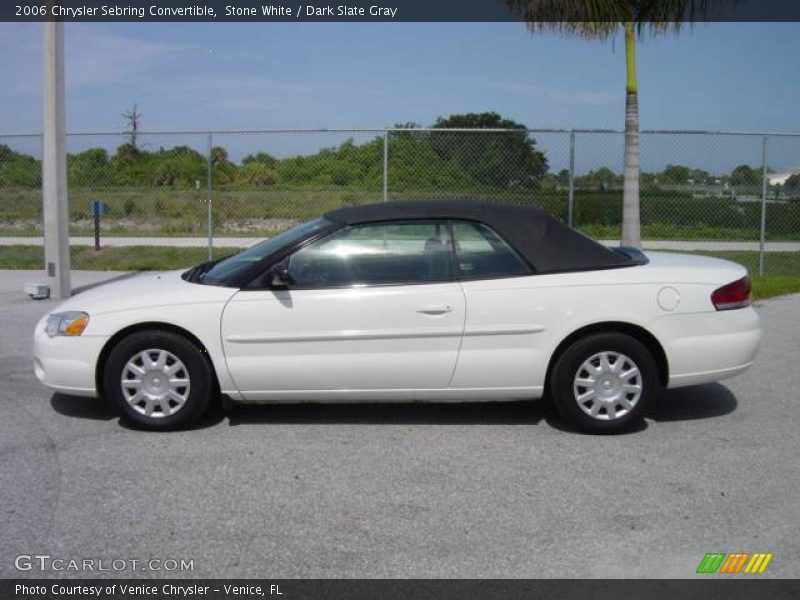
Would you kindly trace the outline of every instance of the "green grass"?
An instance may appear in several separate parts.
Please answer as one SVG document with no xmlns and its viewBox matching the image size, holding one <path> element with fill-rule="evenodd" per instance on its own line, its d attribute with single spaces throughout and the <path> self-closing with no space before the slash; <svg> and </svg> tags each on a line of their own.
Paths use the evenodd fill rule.
<svg viewBox="0 0 800 600">
<path fill-rule="evenodd" d="M 198 247 L 154 247 L 150 246 L 106 247 L 97 252 L 90 246 L 71 246 L 71 264 L 73 269 L 84 270 L 135 271 L 187 268 L 207 260 L 207 249 Z M 753 295 L 758 299 L 800 292 L 800 253 L 768 253 L 765 259 L 766 271 L 770 274 L 763 277 L 752 275 Z M 0 269 L 41 269 L 44 261 L 43 247 L 38 246 L 22 245 L 0 246 Z M 715 256 L 737 262 L 747 267 L 751 274 L 758 273 L 758 252 L 696 252 L 703 255 Z M 216 249 L 214 254 L 217 258 L 235 251 L 232 249 Z"/>
<path fill-rule="evenodd" d="M 642 240 L 707 241 L 756 241 L 760 238 L 758 229 L 711 228 L 704 225 L 681 227 L 663 223 L 650 223 L 642 226 Z M 112 223 L 110 227 L 104 226 L 101 232 L 101 237 L 113 237 L 117 236 L 130 237 L 204 237 L 207 233 L 204 221 L 198 216 L 198 220 L 178 219 L 160 221 L 158 225 L 152 226 L 145 222 L 138 223 L 134 228 Z M 587 236 L 600 240 L 619 240 L 621 228 L 617 225 L 586 225 L 577 227 Z M 235 231 L 223 230 L 221 223 L 216 222 L 214 237 L 263 237 L 275 231 L 258 230 L 246 231 Z M 0 236 L 41 236 L 41 231 L 29 228 L 23 229 L 14 229 L 2 226 L 0 221 Z M 78 227 L 73 224 L 70 228 L 70 236 L 94 236 L 93 227 Z M 787 241 L 800 239 L 800 232 L 797 236 L 767 237 L 767 241 Z"/>
<path fill-rule="evenodd" d="M 107 204 L 108 213 L 103 219 L 103 235 L 202 235 L 206 234 L 207 191 L 166 187 L 72 187 L 68 196 L 72 235 L 90 235 L 92 231 L 88 211 L 91 201 L 102 200 Z M 305 220 L 339 207 L 380 201 L 382 195 L 379 187 L 369 189 L 334 186 L 277 184 L 257 189 L 245 189 L 234 186 L 223 186 L 214 190 L 212 205 L 214 235 L 238 235 L 234 228 L 248 221 L 255 222 L 254 229 L 241 235 L 259 235 L 264 219 L 274 220 L 271 226 L 286 227 L 285 220 Z M 733 200 L 716 198 L 697 199 L 683 193 L 642 189 L 642 233 L 644 239 L 693 240 L 758 240 L 761 208 L 760 203 L 739 203 Z M 518 204 L 535 204 L 562 219 L 566 218 L 567 192 L 563 190 L 510 189 L 482 186 L 459 189 L 440 188 L 399 188 L 390 181 L 390 199 L 459 198 L 483 198 Z M 598 239 L 619 239 L 622 198 L 622 192 L 578 190 L 575 195 L 574 214 L 576 227 Z M 41 219 L 41 192 L 37 189 L 0 189 L 0 235 L 32 235 Z M 767 208 L 767 240 L 800 240 L 800 201 L 782 204 L 769 204 Z"/>
<path fill-rule="evenodd" d="M 760 237 L 760 230 L 757 225 L 747 228 L 711 227 L 702 223 L 688 226 L 678 226 L 672 223 L 653 222 L 641 225 L 641 236 L 643 240 L 698 241 L 758 241 Z M 593 239 L 602 240 L 618 240 L 621 236 L 621 225 L 611 225 L 583 224 L 577 223 L 576 228 Z M 798 239 L 797 235 L 793 234 L 776 236 L 767 235 L 767 241 L 790 241 Z"/>
<path fill-rule="evenodd" d="M 771 277 L 783 276 L 794 277 L 800 277 L 800 252 L 767 252 L 764 257 L 765 273 Z M 752 276 L 756 275 L 759 271 L 759 253 L 754 251 L 698 251 L 690 253 L 712 256 L 736 262 L 746 267 Z"/>
<path fill-rule="evenodd" d="M 90 246 L 71 246 L 71 268 L 79 270 L 126 271 L 165 270 L 190 267 L 207 260 L 207 249 L 195 247 L 184 248 L 178 247 L 133 246 L 127 247 L 106 247 L 97 252 Z M 19 245 L 0 246 L 0 269 L 42 269 L 44 261 L 44 250 L 41 246 Z M 217 256 L 232 252 L 231 250 L 217 250 Z"/>
<path fill-rule="evenodd" d="M 752 277 L 752 285 L 753 295 L 755 299 L 762 299 L 789 294 L 800 293 L 800 277 L 796 276 L 779 276 L 769 277 L 771 276 L 759 277 Z"/>
</svg>

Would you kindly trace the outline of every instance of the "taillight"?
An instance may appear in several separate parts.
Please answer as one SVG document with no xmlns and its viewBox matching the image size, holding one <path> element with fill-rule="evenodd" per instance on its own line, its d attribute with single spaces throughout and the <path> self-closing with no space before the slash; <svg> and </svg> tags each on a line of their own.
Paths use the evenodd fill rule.
<svg viewBox="0 0 800 600">
<path fill-rule="evenodd" d="M 737 309 L 746 307 L 750 305 L 750 298 L 751 288 L 749 276 L 743 278 L 723 286 L 714 291 L 711 296 L 711 300 L 715 307 L 719 311 Z"/>
</svg>

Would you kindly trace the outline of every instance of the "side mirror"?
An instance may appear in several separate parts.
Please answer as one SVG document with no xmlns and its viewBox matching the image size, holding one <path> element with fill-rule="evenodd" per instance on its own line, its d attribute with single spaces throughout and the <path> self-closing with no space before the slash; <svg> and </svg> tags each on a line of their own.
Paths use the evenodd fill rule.
<svg viewBox="0 0 800 600">
<path fill-rule="evenodd" d="M 282 261 L 271 266 L 269 270 L 269 285 L 273 288 L 283 289 L 288 287 L 291 282 L 291 277 L 289 273 L 289 268 L 288 261 Z"/>
</svg>

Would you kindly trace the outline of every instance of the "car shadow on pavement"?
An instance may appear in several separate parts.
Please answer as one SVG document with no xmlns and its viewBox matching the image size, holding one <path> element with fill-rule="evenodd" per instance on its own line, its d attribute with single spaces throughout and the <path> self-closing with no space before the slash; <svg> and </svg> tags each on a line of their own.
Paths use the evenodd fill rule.
<svg viewBox="0 0 800 600">
<path fill-rule="evenodd" d="M 260 405 L 234 404 L 228 411 L 228 423 L 232 426 L 248 424 L 372 424 L 460 425 L 464 424 L 493 425 L 538 424 L 543 421 L 553 428 L 570 433 L 576 433 L 557 413 L 547 400 L 507 402 L 425 403 L 352 403 L 318 404 L 313 403 Z M 657 422 L 689 421 L 723 416 L 737 410 L 737 399 L 729 389 L 717 383 L 662 391 L 653 406 L 646 415 L 647 419 Z M 647 421 L 641 421 L 622 434 L 635 434 L 648 429 Z"/>
<path fill-rule="evenodd" d="M 253 405 L 241 404 L 232 406 L 228 412 L 229 425 L 233 426 L 251 424 L 354 424 L 375 425 L 398 424 L 431 425 L 496 425 L 537 424 L 548 418 L 551 411 L 548 403 L 537 401 L 511 401 L 507 402 L 426 403 L 421 402 L 397 403 L 318 403 Z"/>
<path fill-rule="evenodd" d="M 134 424 L 120 418 L 118 414 L 106 399 L 81 397 L 56 393 L 51 396 L 50 406 L 58 413 L 64 416 L 81 419 L 107 421 L 117 419 L 121 427 L 132 430 L 141 430 Z M 212 406 L 200 420 L 191 427 L 192 430 L 210 428 L 225 420 L 226 414 L 220 406 Z"/>
<path fill-rule="evenodd" d="M 661 391 L 654 406 L 646 416 L 658 422 L 687 421 L 720 417 L 734 412 L 738 406 L 738 402 L 734 394 L 726 387 L 718 383 L 713 383 L 697 386 Z"/>
<path fill-rule="evenodd" d="M 234 404 L 226 411 L 218 406 L 213 407 L 192 429 L 202 429 L 215 426 L 227 419 L 229 426 L 261 424 L 352 424 L 375 425 L 398 424 L 431 425 L 537 425 L 544 421 L 553 428 L 568 432 L 575 432 L 559 416 L 547 400 L 525 400 L 504 402 L 424 403 L 362 403 Z M 734 412 L 738 405 L 736 397 L 729 389 L 717 383 L 660 392 L 655 404 L 646 415 L 647 419 L 657 422 L 687 421 L 720 417 Z M 78 397 L 56 393 L 51 396 L 51 406 L 59 414 L 74 418 L 106 421 L 118 418 L 118 414 L 104 399 Z M 647 422 L 643 421 L 624 433 L 633 434 L 647 430 Z M 121 427 L 136 429 L 132 425 L 120 419 Z"/>
<path fill-rule="evenodd" d="M 118 416 L 113 409 L 104 399 L 72 396 L 58 393 L 54 393 L 51 397 L 50 405 L 58 413 L 64 416 L 93 420 L 101 420 L 106 421 L 114 419 Z"/>
</svg>

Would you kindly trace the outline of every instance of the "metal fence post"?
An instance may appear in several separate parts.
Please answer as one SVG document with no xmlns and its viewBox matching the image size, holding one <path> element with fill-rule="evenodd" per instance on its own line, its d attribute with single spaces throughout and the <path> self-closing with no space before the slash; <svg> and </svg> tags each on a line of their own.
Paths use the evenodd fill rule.
<svg viewBox="0 0 800 600">
<path fill-rule="evenodd" d="M 383 142 L 383 201 L 386 202 L 388 201 L 388 151 L 389 131 L 384 129 Z"/>
<path fill-rule="evenodd" d="M 575 133 L 572 129 L 569 134 L 570 139 L 569 172 L 569 186 L 567 222 L 570 227 L 574 227 L 574 188 L 575 166 Z"/>
<path fill-rule="evenodd" d="M 213 260 L 213 219 L 212 204 L 213 190 L 212 167 L 212 152 L 213 134 L 209 131 L 207 138 L 207 148 L 208 152 L 207 157 L 207 224 L 208 246 L 208 261 Z"/>
<path fill-rule="evenodd" d="M 763 277 L 764 273 L 765 246 L 766 228 L 766 212 L 767 190 L 767 159 L 768 137 L 764 136 L 763 141 L 762 164 L 762 199 L 761 214 L 760 233 L 759 256 L 759 275 Z"/>
</svg>

